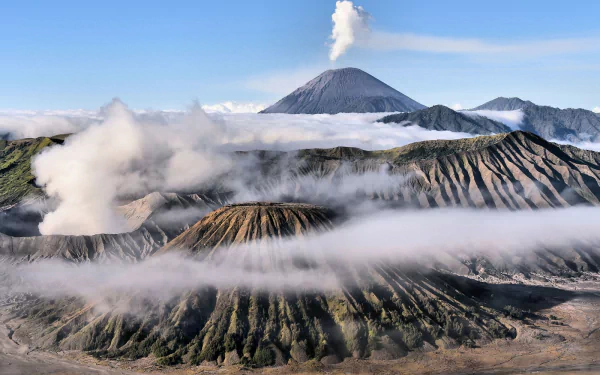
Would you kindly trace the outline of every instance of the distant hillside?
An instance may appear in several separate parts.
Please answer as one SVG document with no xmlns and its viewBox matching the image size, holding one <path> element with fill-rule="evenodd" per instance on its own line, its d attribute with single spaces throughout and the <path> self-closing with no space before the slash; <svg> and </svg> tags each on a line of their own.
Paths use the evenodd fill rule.
<svg viewBox="0 0 600 375">
<path fill-rule="evenodd" d="M 529 101 L 524 101 L 518 98 L 504 98 L 500 97 L 473 109 L 476 110 L 483 110 L 504 111 L 521 109 L 524 114 L 522 123 L 520 129 L 537 134 L 547 139 L 552 139 L 576 141 L 583 140 L 600 141 L 600 116 L 591 111 L 582 109 L 561 109 L 548 106 L 537 105 Z"/>
<path fill-rule="evenodd" d="M 25 139 L 8 141 L 4 140 L 0 140 L 0 207 L 16 204 L 27 196 L 35 196 L 41 194 L 41 190 L 35 186 L 35 178 L 31 172 L 31 162 L 32 158 L 45 148 L 49 146 L 63 143 L 66 136 L 30 138 Z"/>
<path fill-rule="evenodd" d="M 511 111 L 515 110 L 522 109 L 531 105 L 536 105 L 530 101 L 525 101 L 519 98 L 515 97 L 507 98 L 503 97 L 499 97 L 472 109 L 473 110 L 482 110 L 505 111 Z"/>
<path fill-rule="evenodd" d="M 316 114 L 384 112 L 409 112 L 426 107 L 417 102 L 360 69 L 352 68 L 342 68 L 344 69 L 328 70 L 260 113 Z"/>
<path fill-rule="evenodd" d="M 503 297 L 479 283 L 434 271 L 383 263 L 358 265 L 346 263 L 341 258 L 338 264 L 320 263 L 321 272 L 337 276 L 347 284 L 326 292 L 315 290 L 287 291 L 277 284 L 265 291 L 245 285 L 223 288 L 203 287 L 159 304 L 134 296 L 124 296 L 119 300 L 139 306 L 139 314 L 129 314 L 121 308 L 91 308 L 104 302 L 85 303 L 77 299 L 31 300 L 21 303 L 16 310 L 22 313 L 29 311 L 27 321 L 18 329 L 25 329 L 31 324 L 55 323 L 33 333 L 33 340 L 40 348 L 58 350 L 86 350 L 97 356 L 121 357 L 135 359 L 153 354 L 161 364 L 193 364 L 210 363 L 230 365 L 241 364 L 256 366 L 283 365 L 289 361 L 304 362 L 312 359 L 329 364 L 339 363 L 345 358 L 393 359 L 405 356 L 408 352 L 487 343 L 496 338 L 514 338 L 515 331 L 503 323 L 502 314 L 489 296 Z M 319 230 L 331 230 L 334 218 L 330 209 L 306 204 L 248 203 L 224 207 L 210 214 L 174 240 L 174 249 L 186 244 L 189 254 L 204 262 L 221 263 L 229 253 L 250 269 L 257 254 L 252 251 L 237 254 L 231 245 L 302 235 Z M 313 260 L 287 254 L 283 248 L 281 253 L 261 260 L 261 270 L 308 271 L 317 266 Z"/>
<path fill-rule="evenodd" d="M 189 204 L 188 198 L 158 194 L 133 203 L 123 210 L 134 223 L 144 223 L 131 234 L 84 236 L 57 236 L 16 238 L 0 235 L 0 254 L 6 259 L 17 257 L 25 262 L 46 258 L 63 258 L 75 262 L 122 259 L 134 263 L 158 252 L 157 258 L 177 250 L 199 262 L 219 263 L 232 259 L 248 268 L 258 265 L 261 271 L 304 271 L 317 269 L 340 280 L 341 285 L 326 292 L 319 290 L 278 290 L 278 284 L 267 290 L 240 285 L 191 289 L 159 303 L 131 293 L 109 301 L 66 297 L 48 298 L 25 298 L 13 306 L 13 313 L 25 318 L 14 335 L 26 334 L 36 348 L 55 350 L 84 350 L 99 357 L 136 359 L 149 356 L 164 365 L 213 363 L 260 366 L 317 360 L 328 364 L 340 362 L 346 358 L 395 359 L 414 351 L 485 345 L 496 338 L 511 339 L 517 334 L 505 317 L 506 305 L 519 306 L 514 311 L 543 309 L 543 305 L 529 293 L 519 297 L 494 282 L 556 282 L 557 277 L 573 277 L 600 270 L 600 249 L 593 245 L 512 254 L 508 257 L 474 253 L 469 248 L 461 255 L 439 252 L 437 259 L 415 263 L 378 262 L 361 264 L 344 261 L 320 262 L 281 250 L 260 258 L 252 246 L 236 252 L 234 246 L 330 230 L 337 224 L 338 212 L 320 205 L 293 203 L 250 203 L 227 205 L 212 212 L 175 238 L 154 224 L 155 211 L 166 204 Z M 293 152 L 253 152 L 269 185 L 278 178 L 289 178 L 292 187 L 288 200 L 317 201 L 322 198 L 310 190 L 307 195 L 296 182 L 305 175 L 331 182 L 346 175 L 377 171 L 406 177 L 404 182 L 356 199 L 376 200 L 394 207 L 401 205 L 416 208 L 467 207 L 493 209 L 531 209 L 589 204 L 600 205 L 600 153 L 556 145 L 528 132 L 514 132 L 449 141 L 425 141 L 383 151 L 367 151 L 354 148 L 310 149 Z M 135 307 L 136 314 L 130 314 L 118 304 Z M 280 168 L 287 170 L 285 177 L 276 175 Z"/>
<path fill-rule="evenodd" d="M 511 129 L 502 123 L 480 116 L 474 116 L 455 111 L 447 107 L 441 105 L 437 105 L 432 107 L 420 110 L 410 113 L 404 113 L 389 115 L 382 118 L 377 121 L 387 123 L 396 123 L 403 126 L 417 125 L 424 128 L 432 130 L 443 130 L 457 132 L 463 132 L 473 134 L 486 134 L 510 132 Z"/>
</svg>

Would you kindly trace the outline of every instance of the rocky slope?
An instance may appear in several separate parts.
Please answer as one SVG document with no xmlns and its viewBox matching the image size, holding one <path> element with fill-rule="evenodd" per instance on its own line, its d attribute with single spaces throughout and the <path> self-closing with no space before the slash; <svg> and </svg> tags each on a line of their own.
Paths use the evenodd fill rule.
<svg viewBox="0 0 600 375">
<path fill-rule="evenodd" d="M 193 195 L 181 195 L 170 193 L 152 193 L 143 198 L 117 208 L 127 220 L 131 231 L 126 233 L 110 234 L 101 234 L 89 236 L 57 235 L 14 237 L 0 233 L 0 261 L 4 260 L 13 263 L 29 262 L 44 259 L 54 258 L 76 262 L 99 261 L 97 262 L 120 261 L 135 262 L 146 258 L 165 245 L 205 214 L 220 204 L 205 196 Z"/>
<path fill-rule="evenodd" d="M 498 111 L 515 110 L 519 109 L 523 111 L 524 115 L 522 123 L 520 126 L 521 130 L 532 132 L 541 136 L 546 139 L 553 139 L 574 141 L 583 140 L 599 141 L 600 137 L 600 117 L 592 111 L 581 109 L 561 109 L 548 106 L 537 105 L 529 101 L 524 101 L 518 98 L 498 98 L 479 106 L 473 110 L 491 110 Z"/>
<path fill-rule="evenodd" d="M 349 356 L 378 359 L 397 358 L 412 350 L 429 350 L 436 347 L 470 346 L 488 343 L 494 338 L 515 336 L 500 311 L 507 305 L 525 306 L 533 311 L 549 300 L 536 301 L 530 292 L 524 301 L 493 285 L 477 281 L 551 280 L 555 276 L 578 276 L 585 272 L 599 272 L 600 266 L 599 248 L 540 249 L 537 253 L 508 257 L 473 254 L 440 256 L 434 264 L 350 263 L 341 260 L 317 264 L 288 256 L 258 257 L 249 246 L 242 254 L 235 252 L 235 246 L 331 229 L 337 221 L 334 211 L 310 204 L 245 203 L 218 208 L 168 243 L 156 256 L 165 256 L 177 249 L 203 263 L 234 259 L 251 267 L 257 256 L 268 270 L 317 270 L 336 277 L 342 284 L 328 290 L 262 290 L 241 285 L 227 288 L 207 287 L 186 291 L 160 304 L 138 295 L 117 295 L 108 309 L 105 301 L 91 301 L 78 298 L 32 299 L 19 302 L 11 310 L 29 319 L 20 329 L 39 347 L 56 350 L 82 349 L 100 356 L 138 358 L 152 354 L 164 364 L 212 361 L 230 364 L 242 362 L 259 366 L 315 358 L 330 364 Z M 272 152 L 253 152 L 269 185 L 284 179 L 289 186 L 282 197 L 289 201 L 300 200 L 337 207 L 340 203 L 333 194 L 320 195 L 305 185 L 304 177 L 326 181 L 331 187 L 349 175 L 360 176 L 370 172 L 404 177 L 360 195 L 360 183 L 353 200 L 377 200 L 384 204 L 425 208 L 464 207 L 499 209 L 531 209 L 600 203 L 600 153 L 554 144 L 526 131 L 450 141 L 427 141 L 384 151 L 367 151 L 353 148 L 311 149 L 292 153 Z M 135 262 L 154 253 L 160 241 L 132 253 L 133 240 L 98 236 L 70 240 L 100 244 L 74 251 L 58 251 L 58 256 L 75 260 L 124 258 Z M 26 260 L 56 255 L 56 243 L 32 252 L 10 241 L 30 243 L 39 239 L 4 239 L 3 253 Z M 123 209 L 134 223 L 153 221 L 149 213 L 166 196 L 154 196 Z M 135 313 L 119 307 L 125 302 L 139 306 Z M 113 242 L 120 244 L 116 250 L 102 250 Z M 346 206 L 355 203 L 344 196 Z M 145 223 L 138 230 L 148 230 Z"/>
<path fill-rule="evenodd" d="M 189 229 L 171 241 L 159 253 L 164 253 L 177 249 L 196 249 L 205 252 L 210 249 L 214 250 L 221 245 L 227 245 L 245 243 L 271 237 L 301 236 L 308 231 L 315 231 L 332 229 L 335 215 L 333 211 L 322 207 L 307 204 L 291 203 L 270 203 L 257 202 L 228 205 L 213 212 L 199 221 Z"/>
<path fill-rule="evenodd" d="M 134 315 L 120 309 L 94 309 L 94 303 L 73 299 L 28 301 L 14 309 L 29 316 L 29 323 L 23 326 L 52 323 L 46 329 L 35 332 L 32 339 L 43 348 L 64 350 L 77 349 L 91 351 L 97 355 L 134 358 L 154 354 L 161 363 L 200 363 L 205 361 L 232 364 L 241 362 L 260 366 L 287 363 L 289 359 L 302 362 L 315 358 L 325 363 L 336 363 L 346 357 L 389 359 L 404 356 L 408 351 L 484 343 L 496 338 L 513 337 L 515 333 L 498 320 L 499 313 L 489 297 L 493 292 L 482 284 L 433 271 L 427 271 L 388 263 L 357 265 L 341 261 L 333 265 L 322 265 L 328 273 L 338 275 L 343 281 L 343 285 L 325 293 L 318 290 L 277 291 L 277 285 L 269 291 L 241 286 L 221 289 L 205 288 L 190 291 L 159 305 L 146 300 L 137 300 L 145 307 Z M 291 235 L 302 235 L 312 230 L 328 230 L 335 219 L 332 212 L 321 207 L 303 204 L 270 204 L 254 203 L 224 207 L 212 213 L 178 237 L 164 252 L 185 246 L 187 253 L 206 262 L 212 262 L 218 253 L 240 244 Z M 280 269 L 282 260 L 271 257 L 264 259 L 272 270 Z M 309 263 L 298 262 L 295 267 L 306 270 L 314 267 Z M 135 295 L 121 298 L 135 301 Z M 246 252 L 245 257 L 258 256 Z"/>
<path fill-rule="evenodd" d="M 303 194 L 302 176 L 314 176 L 332 182 L 345 175 L 361 176 L 368 172 L 377 172 L 392 176 L 406 176 L 405 180 L 383 185 L 380 190 L 374 190 L 368 198 L 399 202 L 424 208 L 435 207 L 481 207 L 519 209 L 568 206 L 583 203 L 596 205 L 600 203 L 600 153 L 551 143 L 532 133 L 517 131 L 510 133 L 456 140 L 440 140 L 419 142 L 393 149 L 377 151 L 367 151 L 355 148 L 339 147 L 331 149 L 313 149 L 301 150 L 292 154 L 295 158 L 286 157 L 286 153 L 256 153 L 262 161 L 262 178 L 277 176 L 281 170 L 288 172 L 284 175 L 290 182 L 287 198 L 320 203 L 329 205 L 330 201 L 319 201 L 319 193 Z M 286 163 L 276 163 L 282 160 Z"/>
<path fill-rule="evenodd" d="M 352 68 L 342 68 L 344 69 L 328 70 L 307 83 L 260 113 L 317 114 L 325 113 L 330 114 L 340 113 L 391 112 L 408 112 L 424 108 L 424 106 L 401 93 L 360 69 Z"/>
<path fill-rule="evenodd" d="M 499 97 L 472 109 L 473 110 L 482 110 L 505 111 L 511 111 L 521 109 L 535 104 L 530 101 L 525 101 L 519 98 L 515 97 L 505 98 L 507 97 Z"/>
<path fill-rule="evenodd" d="M 0 140 L 0 211 L 10 206 L 18 203 L 24 198 L 30 196 L 39 196 L 42 192 L 34 184 L 35 178 L 31 172 L 31 159 L 46 147 L 56 144 L 62 144 L 64 140 L 65 136 L 58 136 L 54 137 L 48 137 L 32 138 L 8 141 L 4 140 Z"/>
<path fill-rule="evenodd" d="M 389 115 L 382 118 L 377 121 L 385 123 L 394 123 L 403 126 L 408 126 L 417 125 L 424 128 L 432 130 L 460 132 L 474 134 L 487 134 L 509 132 L 510 128 L 499 122 L 484 117 L 470 116 L 441 105 L 437 105 L 432 107 L 420 110 L 410 113 L 405 113 Z"/>
</svg>

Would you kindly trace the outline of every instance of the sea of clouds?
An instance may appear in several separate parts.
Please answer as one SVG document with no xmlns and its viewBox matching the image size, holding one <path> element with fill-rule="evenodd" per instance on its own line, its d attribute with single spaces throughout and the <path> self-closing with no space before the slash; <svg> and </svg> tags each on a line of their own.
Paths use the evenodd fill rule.
<svg viewBox="0 0 600 375">
<path fill-rule="evenodd" d="M 155 191 L 196 191 L 219 176 L 232 171 L 231 151 L 264 150 L 286 151 L 307 148 L 321 148 L 349 146 L 372 150 L 393 148 L 419 141 L 438 139 L 456 139 L 470 136 L 469 134 L 427 130 L 416 126 L 405 127 L 376 122 L 383 114 L 301 115 L 240 113 L 215 113 L 207 115 L 197 103 L 185 112 L 134 111 L 118 100 L 114 100 L 94 115 L 86 117 L 78 116 L 75 123 L 71 117 L 63 117 L 74 133 L 63 144 L 49 148 L 36 157 L 32 164 L 37 183 L 44 188 L 47 195 L 59 202 L 57 208 L 45 216 L 40 228 L 41 234 L 81 234 L 118 233 L 128 230 L 125 221 L 114 209 L 118 197 L 137 195 Z M 51 127 L 56 124 L 54 114 L 45 121 L 37 119 L 29 125 L 31 135 L 53 134 Z M 35 134 L 33 124 L 43 123 L 41 133 Z M 58 127 L 59 132 L 64 133 L 65 128 Z"/>
<path fill-rule="evenodd" d="M 114 208 L 120 197 L 141 195 L 154 191 L 198 191 L 219 176 L 232 172 L 235 163 L 229 154 L 233 151 L 267 150 L 288 151 L 310 148 L 356 147 L 368 150 L 388 149 L 426 140 L 463 138 L 473 136 L 466 133 L 427 130 L 418 126 L 402 126 L 377 122 L 385 114 L 377 113 L 355 114 L 350 113 L 309 115 L 263 114 L 245 112 L 258 109 L 251 106 L 238 105 L 239 114 L 231 109 L 206 113 L 200 105 L 194 103 L 187 111 L 171 111 L 133 110 L 120 100 L 116 99 L 96 111 L 6 111 L 0 113 L 0 130 L 8 139 L 75 133 L 61 146 L 56 146 L 42 152 L 33 162 L 33 170 L 39 185 L 43 186 L 48 196 L 59 202 L 57 208 L 46 215 L 40 227 L 41 234 L 79 234 L 116 233 L 127 231 L 128 226 Z M 517 130 L 523 117 L 522 111 L 462 111 L 470 116 L 485 116 L 502 122 Z M 338 185 L 332 195 L 351 197 L 353 192 L 343 190 L 348 186 L 365 191 L 370 184 L 390 183 L 382 175 L 375 179 L 371 176 L 361 176 Z M 263 191 L 248 191 L 238 187 L 240 198 L 269 199 L 264 195 L 283 194 L 291 186 L 278 183 Z M 308 189 L 327 191 L 331 186 L 322 186 L 315 178 L 299 182 Z M 587 142 L 576 146 L 600 151 L 598 145 Z M 254 168 L 249 160 L 246 170 L 251 172 Z"/>
</svg>

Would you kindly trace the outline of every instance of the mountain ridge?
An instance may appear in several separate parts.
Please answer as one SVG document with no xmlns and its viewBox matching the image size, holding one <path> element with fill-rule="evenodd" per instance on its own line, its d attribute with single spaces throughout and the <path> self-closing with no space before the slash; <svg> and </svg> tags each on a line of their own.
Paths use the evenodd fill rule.
<svg viewBox="0 0 600 375">
<path fill-rule="evenodd" d="M 418 125 L 423 128 L 431 130 L 460 132 L 472 134 L 480 134 L 502 133 L 512 131 L 509 127 L 499 122 L 481 116 L 475 117 L 456 111 L 442 105 L 438 105 L 408 113 L 393 114 L 384 117 L 376 121 L 386 123 L 396 123 L 402 126 Z"/>
<path fill-rule="evenodd" d="M 470 109 L 471 111 L 480 110 L 508 111 L 511 111 L 521 109 L 531 105 L 537 105 L 530 101 L 523 100 L 517 97 L 498 97 L 481 105 L 474 108 Z"/>
<path fill-rule="evenodd" d="M 547 139 L 554 139 L 572 141 L 596 141 L 600 140 L 600 116 L 591 111 L 578 108 L 570 108 L 562 109 L 549 106 L 538 105 L 529 101 L 525 101 L 518 98 L 508 98 L 500 97 L 472 109 L 473 111 L 482 110 L 500 111 L 515 110 L 521 110 L 523 113 L 523 120 L 519 126 L 521 130 L 532 132 L 537 134 Z"/>
</svg>

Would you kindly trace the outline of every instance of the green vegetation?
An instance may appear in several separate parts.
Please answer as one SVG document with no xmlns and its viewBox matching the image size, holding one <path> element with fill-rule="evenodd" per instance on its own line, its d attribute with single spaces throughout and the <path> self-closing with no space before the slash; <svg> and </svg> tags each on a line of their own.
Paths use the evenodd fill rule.
<svg viewBox="0 0 600 375">
<path fill-rule="evenodd" d="M 275 361 L 275 355 L 271 349 L 267 348 L 260 348 L 256 350 L 256 351 L 253 358 L 253 362 L 258 366 L 261 367 L 273 365 Z"/>
<path fill-rule="evenodd" d="M 516 307 L 509 305 L 508 305 L 503 308 L 505 315 L 509 316 L 514 319 L 522 320 L 526 317 L 527 313 L 520 309 Z"/>
<path fill-rule="evenodd" d="M 44 137 L 10 141 L 0 140 L 0 207 L 17 203 L 25 197 L 32 195 L 37 195 L 41 194 L 41 190 L 35 186 L 35 178 L 32 173 L 31 168 L 31 162 L 32 158 L 45 148 L 52 145 L 63 143 L 66 136 L 58 136 L 50 138 Z"/>
<path fill-rule="evenodd" d="M 453 154 L 480 150 L 498 143 L 507 137 L 509 133 L 504 133 L 496 135 L 483 136 L 453 140 L 436 140 L 417 142 L 400 147 L 385 150 L 373 151 L 366 151 L 361 149 L 348 147 L 337 147 L 329 149 L 308 149 L 299 151 L 299 157 L 306 158 L 315 156 L 335 159 L 339 158 L 348 159 L 380 159 L 396 163 L 407 163 L 415 161 L 434 159 Z"/>
</svg>

